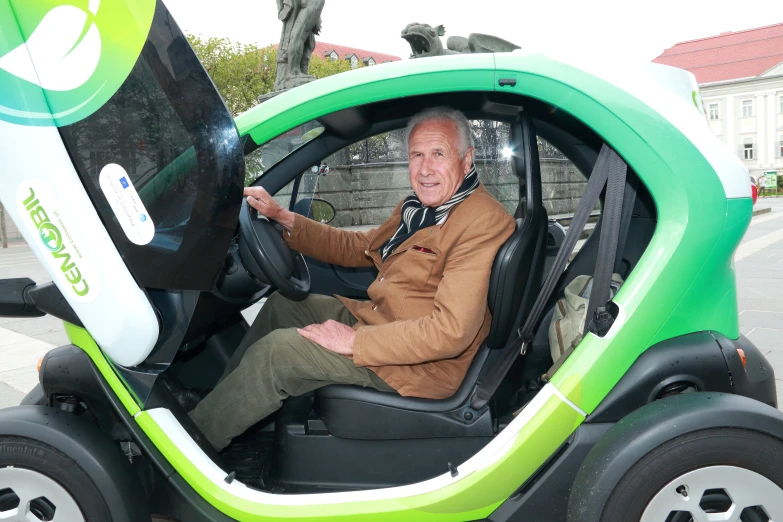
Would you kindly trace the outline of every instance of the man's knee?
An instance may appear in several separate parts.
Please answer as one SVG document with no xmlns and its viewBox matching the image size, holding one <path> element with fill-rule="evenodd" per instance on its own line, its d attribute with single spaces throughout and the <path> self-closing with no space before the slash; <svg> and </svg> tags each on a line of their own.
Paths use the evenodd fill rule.
<svg viewBox="0 0 783 522">
<path fill-rule="evenodd" d="M 295 348 L 301 343 L 303 339 L 296 328 L 281 328 L 272 332 L 249 347 L 246 357 L 249 364 L 262 365 L 269 367 L 271 369 L 277 369 L 295 364 L 299 351 Z"/>
</svg>

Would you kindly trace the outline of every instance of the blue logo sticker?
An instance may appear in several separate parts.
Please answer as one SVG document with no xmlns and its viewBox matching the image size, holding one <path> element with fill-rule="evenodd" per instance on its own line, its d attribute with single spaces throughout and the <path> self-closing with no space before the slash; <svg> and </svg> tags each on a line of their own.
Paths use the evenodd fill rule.
<svg viewBox="0 0 783 522">
<path fill-rule="evenodd" d="M 146 222 L 148 218 L 147 217 L 145 214 L 140 214 L 140 216 L 139 217 L 141 222 Z"/>
<path fill-rule="evenodd" d="M 129 184 L 126 178 L 125 177 L 121 177 L 119 181 L 123 188 L 124 189 L 125 189 L 129 188 Z"/>
</svg>

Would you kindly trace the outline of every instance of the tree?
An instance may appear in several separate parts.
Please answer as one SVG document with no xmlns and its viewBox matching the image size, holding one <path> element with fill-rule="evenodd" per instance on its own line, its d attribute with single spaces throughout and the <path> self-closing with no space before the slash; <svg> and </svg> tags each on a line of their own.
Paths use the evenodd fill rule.
<svg viewBox="0 0 783 522">
<path fill-rule="evenodd" d="M 231 114 L 235 117 L 258 104 L 258 97 L 273 91 L 277 66 L 276 58 L 277 52 L 273 45 L 260 49 L 253 45 L 232 42 L 226 38 L 211 38 L 204 40 L 198 35 L 187 34 L 187 39 L 224 100 Z M 308 72 L 317 79 L 352 70 L 348 60 L 338 60 L 334 61 L 314 55 L 310 60 Z M 252 183 L 264 170 L 261 154 L 246 155 L 246 174 L 245 185 Z"/>
<path fill-rule="evenodd" d="M 8 245 L 6 225 L 5 216 L 5 211 L 1 202 L 0 205 L 0 245 L 3 249 L 7 249 Z"/>
<path fill-rule="evenodd" d="M 260 96 L 273 90 L 277 67 L 276 57 L 277 52 L 273 45 L 259 49 L 254 45 L 233 42 L 226 38 L 210 38 L 205 40 L 197 35 L 188 34 L 187 39 L 226 103 L 233 116 L 237 116 L 256 105 Z M 332 61 L 318 56 L 312 56 L 309 65 L 309 73 L 316 78 L 320 78 L 351 70 L 350 62 L 343 60 Z"/>
<path fill-rule="evenodd" d="M 236 116 L 255 106 L 260 95 L 270 92 L 273 88 L 276 71 L 276 50 L 271 47 L 260 49 L 253 45 L 232 42 L 226 38 L 210 38 L 203 41 L 200 36 L 188 34 L 187 38 L 224 100 L 232 115 Z"/>
</svg>

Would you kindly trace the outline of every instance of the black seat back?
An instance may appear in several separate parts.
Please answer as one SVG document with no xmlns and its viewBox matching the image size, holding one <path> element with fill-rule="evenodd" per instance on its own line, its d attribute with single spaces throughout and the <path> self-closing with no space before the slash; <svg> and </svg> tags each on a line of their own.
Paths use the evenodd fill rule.
<svg viewBox="0 0 783 522">
<path fill-rule="evenodd" d="M 512 151 L 511 163 L 512 171 L 520 181 L 520 203 L 516 213 L 517 229 L 498 251 L 491 272 L 488 296 L 488 302 L 492 317 L 492 323 L 487 342 L 489 348 L 502 348 L 509 339 L 514 322 L 521 307 L 525 315 L 530 309 L 540 288 L 543 274 L 547 225 L 547 215 L 542 203 L 542 187 L 536 135 L 530 116 L 522 111 L 517 122 L 512 125 L 510 138 Z"/>
</svg>

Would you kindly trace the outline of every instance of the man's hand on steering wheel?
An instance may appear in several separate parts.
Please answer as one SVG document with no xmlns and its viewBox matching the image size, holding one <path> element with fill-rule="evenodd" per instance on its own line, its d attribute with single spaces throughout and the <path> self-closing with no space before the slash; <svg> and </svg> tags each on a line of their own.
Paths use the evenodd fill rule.
<svg viewBox="0 0 783 522">
<path fill-rule="evenodd" d="M 262 187 L 245 187 L 244 194 L 247 198 L 248 204 L 256 210 L 263 216 L 280 224 L 288 231 L 292 231 L 294 224 L 295 214 L 279 205 L 267 191 Z"/>
<path fill-rule="evenodd" d="M 311 283 L 309 271 L 305 260 L 301 253 L 292 252 L 281 233 L 280 229 L 274 222 L 279 224 L 290 232 L 293 229 L 295 214 L 279 205 L 263 187 L 251 187 L 244 190 L 244 195 L 248 198 L 243 202 L 239 217 L 239 255 L 247 271 L 259 281 L 277 288 L 284 297 L 293 300 L 303 300 L 309 295 Z M 264 218 L 259 219 L 258 214 Z"/>
</svg>

